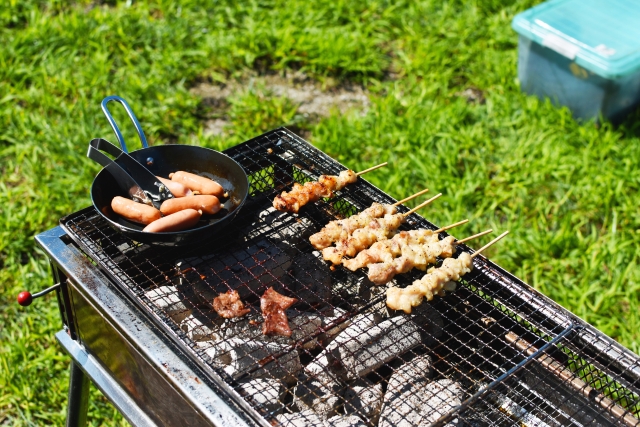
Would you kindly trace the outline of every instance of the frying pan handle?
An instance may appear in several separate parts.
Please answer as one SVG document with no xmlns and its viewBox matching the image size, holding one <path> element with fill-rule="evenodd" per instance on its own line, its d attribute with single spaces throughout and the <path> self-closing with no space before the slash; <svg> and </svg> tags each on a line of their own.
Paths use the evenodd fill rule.
<svg viewBox="0 0 640 427">
<path fill-rule="evenodd" d="M 139 122 L 127 102 L 123 99 L 115 95 L 106 97 L 102 100 L 101 105 L 103 112 L 112 128 L 121 147 L 123 152 L 128 153 L 128 151 L 123 136 L 118 127 L 107 106 L 110 101 L 115 101 L 121 103 L 135 127 L 142 144 L 143 148 L 148 148 L 148 144 L 144 133 Z"/>
</svg>

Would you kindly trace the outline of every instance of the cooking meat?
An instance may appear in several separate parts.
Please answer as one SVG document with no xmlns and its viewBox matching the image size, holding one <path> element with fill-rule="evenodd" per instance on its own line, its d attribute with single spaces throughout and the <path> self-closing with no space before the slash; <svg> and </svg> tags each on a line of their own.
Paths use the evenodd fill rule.
<svg viewBox="0 0 640 427">
<path fill-rule="evenodd" d="M 140 203 L 134 201 L 120 196 L 117 196 L 112 199 L 111 207 L 115 213 L 133 222 L 146 225 L 161 218 L 161 212 L 157 209 L 155 207 Z"/>
<path fill-rule="evenodd" d="M 274 198 L 273 205 L 275 209 L 282 211 L 297 213 L 301 207 L 310 202 L 314 202 L 323 197 L 332 197 L 334 192 L 340 190 L 349 184 L 356 182 L 357 178 L 356 173 L 350 170 L 341 171 L 338 176 L 327 175 L 323 175 L 315 182 L 308 182 L 303 185 L 295 182 L 291 192 L 284 192 Z"/>
<path fill-rule="evenodd" d="M 160 209 L 163 215 L 167 215 L 186 209 L 191 209 L 200 210 L 205 214 L 214 214 L 221 210 L 221 204 L 219 200 L 216 196 L 208 195 L 194 195 L 192 196 L 168 199 L 162 202 Z"/>
<path fill-rule="evenodd" d="M 453 237 L 449 236 L 441 240 L 435 236 L 434 240 L 425 244 L 409 244 L 401 245 L 401 256 L 390 261 L 382 262 L 373 264 L 369 264 L 368 277 L 372 282 L 379 285 L 387 283 L 397 274 L 405 273 L 415 268 L 425 270 L 428 265 L 437 263 L 437 257 L 448 258 L 452 256 L 455 250 L 456 244 Z"/>
<path fill-rule="evenodd" d="M 335 265 L 340 264 L 345 255 L 354 256 L 359 252 L 370 247 L 373 243 L 390 238 L 397 229 L 404 221 L 406 217 L 405 214 L 397 214 L 391 215 L 387 214 L 382 218 L 373 219 L 367 226 L 355 230 L 350 237 L 339 240 L 334 247 L 328 247 L 322 250 L 323 258 L 328 261 L 330 261 Z"/>
<path fill-rule="evenodd" d="M 387 306 L 392 309 L 397 310 L 402 310 L 406 313 L 411 313 L 412 308 L 421 304 L 423 299 L 432 300 L 435 295 L 443 295 L 445 290 L 451 290 L 455 287 L 455 283 L 450 283 L 458 280 L 462 276 L 471 271 L 473 266 L 471 257 L 468 253 L 464 252 L 457 258 L 449 258 L 445 259 L 441 267 L 430 269 L 428 273 L 421 279 L 415 281 L 409 286 L 402 289 L 395 287 L 390 287 L 387 291 Z"/>
<path fill-rule="evenodd" d="M 386 262 L 390 262 L 395 258 L 402 255 L 402 247 L 405 245 L 413 245 L 426 244 L 438 239 L 437 233 L 432 230 L 425 229 L 400 231 L 390 239 L 381 241 L 375 243 L 368 249 L 359 252 L 355 258 L 347 259 L 343 260 L 342 264 L 351 271 L 355 271 L 360 268 L 376 263 Z"/>
<path fill-rule="evenodd" d="M 194 209 L 184 209 L 186 210 L 179 211 L 154 221 L 145 227 L 142 231 L 145 232 L 172 232 L 184 230 L 192 227 L 196 225 L 200 219 L 202 212 Z"/>
<path fill-rule="evenodd" d="M 235 290 L 230 290 L 225 293 L 218 295 L 213 301 L 213 308 L 222 318 L 232 318 L 244 316 L 251 311 L 249 308 L 245 308 L 243 302 L 241 301 L 239 293 Z"/>
<path fill-rule="evenodd" d="M 174 197 L 184 197 L 193 195 L 192 191 L 182 184 L 181 183 L 157 176 L 156 177 L 167 187 Z"/>
<path fill-rule="evenodd" d="M 292 332 L 289 326 L 285 311 L 299 300 L 284 296 L 280 294 L 270 287 L 264 293 L 260 300 L 261 309 L 264 320 L 262 331 L 264 335 L 280 335 L 290 337 Z"/>
<path fill-rule="evenodd" d="M 182 184 L 194 192 L 196 191 L 203 195 L 211 195 L 222 198 L 225 192 L 222 186 L 216 182 L 208 178 L 184 171 L 177 171 L 177 172 L 169 174 L 169 178 L 173 181 L 178 182 Z"/>
<path fill-rule="evenodd" d="M 374 202 L 370 207 L 357 214 L 345 219 L 331 221 L 319 232 L 312 235 L 309 239 L 312 245 L 319 250 L 329 247 L 332 243 L 349 236 L 356 230 L 365 226 L 370 223 L 373 219 L 382 217 L 387 214 L 396 214 L 397 208 L 392 205 L 386 205 Z"/>
</svg>

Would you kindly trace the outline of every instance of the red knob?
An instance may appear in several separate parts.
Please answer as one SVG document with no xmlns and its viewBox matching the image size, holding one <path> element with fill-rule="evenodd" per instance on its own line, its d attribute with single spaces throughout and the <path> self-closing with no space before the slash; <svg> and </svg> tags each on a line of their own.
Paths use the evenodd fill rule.
<svg viewBox="0 0 640 427">
<path fill-rule="evenodd" d="M 27 291 L 23 291 L 18 294 L 17 299 L 18 303 L 22 306 L 28 306 L 32 303 L 33 299 L 31 293 Z"/>
</svg>

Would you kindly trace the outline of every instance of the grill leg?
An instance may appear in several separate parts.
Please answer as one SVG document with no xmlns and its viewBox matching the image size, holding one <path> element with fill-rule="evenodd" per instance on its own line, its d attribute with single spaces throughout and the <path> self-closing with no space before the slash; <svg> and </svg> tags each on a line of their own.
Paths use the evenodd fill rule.
<svg viewBox="0 0 640 427">
<path fill-rule="evenodd" d="M 66 427 L 83 427 L 86 425 L 89 393 L 89 380 L 76 362 L 72 360 L 70 370 L 70 375 L 68 403 Z"/>
</svg>

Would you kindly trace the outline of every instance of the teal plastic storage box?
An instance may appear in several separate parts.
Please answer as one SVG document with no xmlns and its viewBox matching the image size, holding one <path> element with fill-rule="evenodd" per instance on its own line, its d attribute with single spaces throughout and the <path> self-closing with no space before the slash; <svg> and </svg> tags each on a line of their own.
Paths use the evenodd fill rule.
<svg viewBox="0 0 640 427">
<path fill-rule="evenodd" d="M 519 14 L 513 19 L 512 26 L 519 34 L 518 75 L 522 90 L 542 98 L 548 97 L 555 103 L 569 107 L 575 118 L 592 119 L 601 116 L 618 123 L 640 103 L 640 0 L 553 0 L 539 5 Z"/>
</svg>

